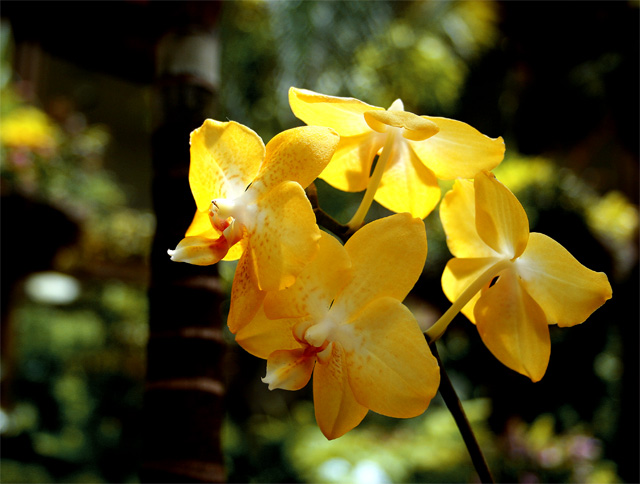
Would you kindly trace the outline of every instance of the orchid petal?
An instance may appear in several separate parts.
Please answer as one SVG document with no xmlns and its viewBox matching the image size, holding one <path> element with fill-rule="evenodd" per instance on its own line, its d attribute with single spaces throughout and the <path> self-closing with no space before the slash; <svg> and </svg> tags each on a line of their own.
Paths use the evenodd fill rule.
<svg viewBox="0 0 640 484">
<path fill-rule="evenodd" d="M 334 343 L 331 356 L 326 363 L 318 362 L 315 368 L 313 378 L 313 387 L 314 403 L 316 420 L 321 431 L 330 440 L 341 436 L 358 425 L 364 418 L 368 412 L 368 408 L 358 403 L 354 396 L 348 380 L 344 351 L 339 343 Z"/>
<path fill-rule="evenodd" d="M 202 126 L 191 133 L 191 160 L 189 172 L 189 182 L 199 212 L 208 210 L 211 200 L 217 198 L 234 198 L 240 196 L 257 174 L 265 154 L 265 147 L 260 137 L 252 130 L 235 122 L 220 122 L 209 119 L 204 122 Z"/>
<path fill-rule="evenodd" d="M 441 280 L 443 291 L 447 298 L 452 302 L 456 301 L 463 291 L 468 287 L 492 266 L 497 263 L 500 259 L 492 258 L 455 258 L 448 261 L 443 272 Z M 463 308 L 461 311 L 469 320 L 475 324 L 474 309 L 475 305 L 481 294 L 479 291 Z M 490 283 L 484 288 L 487 289 Z"/>
<path fill-rule="evenodd" d="M 178 244 L 175 250 L 168 251 L 172 261 L 179 262 L 184 262 L 195 265 L 204 266 L 215 264 L 223 258 L 229 249 L 228 242 L 223 235 L 216 239 L 212 239 L 202 236 L 190 236 L 182 239 Z"/>
<path fill-rule="evenodd" d="M 590 270 L 579 262 L 560 244 L 544 234 L 531 233 L 526 250 L 517 261 L 518 272 L 527 291 L 543 309 L 549 323 L 556 323 L 560 326 L 572 326 L 584 322 L 590 314 L 612 297 L 612 290 L 605 273 Z"/>
<path fill-rule="evenodd" d="M 283 289 L 293 284 L 296 277 L 317 252 L 320 233 L 312 208 L 302 187 L 297 182 L 285 181 L 267 192 L 258 202 L 261 209 L 257 214 L 255 224 L 250 235 L 249 249 L 253 252 L 253 259 L 255 263 L 258 286 L 261 290 L 270 291 Z"/>
<path fill-rule="evenodd" d="M 297 277 L 295 282 L 291 287 L 278 291 L 268 292 L 264 302 L 264 309 L 267 316 L 274 319 L 309 316 L 314 320 L 319 321 L 325 316 L 329 309 L 333 300 L 342 288 L 351 279 L 351 262 L 345 249 L 335 238 L 325 232 L 321 232 L 318 253 L 305 267 Z"/>
<path fill-rule="evenodd" d="M 294 391 L 303 388 L 310 380 L 315 364 L 315 354 L 310 354 L 303 348 L 289 350 L 279 350 L 272 353 L 267 360 L 267 375 L 261 380 L 269 385 L 269 391 L 277 388 Z"/>
<path fill-rule="evenodd" d="M 483 170 L 489 171 L 495 168 L 503 159 L 505 149 L 504 140 L 500 137 L 494 139 L 486 136 L 464 122 L 445 118 L 424 116 L 423 118 L 432 122 L 439 127 L 439 132 L 425 141 L 410 142 L 411 147 L 420 160 L 435 173 L 436 177 L 447 180 L 459 178 L 472 178 L 479 172 Z"/>
<path fill-rule="evenodd" d="M 237 265 L 234 277 L 233 282 L 230 300 L 230 307 L 227 320 L 227 324 L 231 333 L 236 333 L 249 323 L 256 315 L 265 297 L 265 292 L 258 289 L 258 282 L 255 273 L 255 264 L 251 250 L 245 250 Z"/>
<path fill-rule="evenodd" d="M 441 222 L 447 237 L 446 242 L 450 251 L 455 257 L 464 258 L 471 258 L 500 257 L 498 253 L 486 244 L 479 236 L 476 227 L 475 192 L 473 182 L 469 180 L 456 180 L 452 188 L 444 196 L 439 208 Z"/>
<path fill-rule="evenodd" d="M 305 89 L 299 89 L 292 87 L 289 91 L 289 102 L 294 115 L 310 126 L 327 126 L 336 130 L 341 137 L 357 136 L 372 131 L 363 118 L 364 112 L 378 110 L 385 111 L 380 107 L 372 106 L 356 99 L 324 95 Z"/>
<path fill-rule="evenodd" d="M 387 296 L 403 300 L 414 286 L 422 272 L 427 254 L 427 243 L 424 223 L 419 219 L 411 217 L 407 212 L 376 220 L 362 227 L 346 242 L 345 247 L 351 259 L 353 275 L 351 280 L 336 299 L 332 308 L 345 314 L 353 314 L 375 298 Z"/>
<path fill-rule="evenodd" d="M 250 323 L 245 325 L 238 330 L 235 338 L 237 343 L 244 349 L 251 354 L 260 358 L 267 359 L 272 352 L 279 350 L 290 350 L 303 347 L 293 336 L 293 327 L 303 319 L 299 318 L 279 319 L 271 319 L 267 318 L 262 307 L 261 307 Z"/>
<path fill-rule="evenodd" d="M 265 160 L 254 182 L 256 184 L 267 190 L 285 181 L 295 181 L 305 188 L 315 180 L 331 160 L 340 139 L 339 135 L 330 128 L 314 126 L 304 126 L 284 131 L 275 136 L 266 146 Z"/>
<path fill-rule="evenodd" d="M 529 233 L 529 224 L 527 216 L 522 206 L 510 190 L 496 179 L 494 175 L 486 172 L 482 172 L 476 175 L 474 183 L 476 202 L 476 226 L 478 234 L 487 245 L 505 257 L 512 259 L 521 255 L 527 244 Z"/>
<path fill-rule="evenodd" d="M 326 167 L 319 177 L 334 187 L 342 191 L 353 192 L 365 190 L 368 184 L 373 161 L 376 155 L 383 146 L 385 137 L 370 131 L 360 135 L 348 137 L 342 137 L 334 155 L 331 161 Z"/>
<path fill-rule="evenodd" d="M 389 127 L 403 128 L 403 137 L 409 140 L 418 141 L 423 141 L 437 134 L 439 130 L 438 126 L 433 122 L 428 119 L 409 112 L 392 110 L 388 111 L 369 111 L 364 113 L 365 120 L 372 129 L 380 133 L 386 133 Z"/>
<path fill-rule="evenodd" d="M 440 199 L 440 188 L 437 180 L 431 171 L 423 165 L 419 161 L 408 148 L 405 142 L 400 140 L 393 146 L 393 151 L 387 165 L 380 184 L 374 197 L 376 201 L 386 208 L 397 213 L 408 212 L 415 217 L 423 219 L 434 209 Z"/>
<path fill-rule="evenodd" d="M 534 382 L 539 381 L 544 375 L 550 358 L 550 336 L 545 314 L 542 309 L 523 287 L 515 271 L 509 270 L 501 273 L 496 283 L 483 293 L 475 305 L 475 316 L 477 328 L 484 343 L 494 356 L 505 365 L 515 371 L 529 377 Z"/>
<path fill-rule="evenodd" d="M 186 232 L 185 236 L 204 236 L 210 238 L 217 238 L 222 233 L 214 227 L 211 222 L 207 211 L 201 211 L 197 210 L 191 223 Z"/>
<path fill-rule="evenodd" d="M 437 391 L 439 384 L 439 367 L 412 313 L 395 298 L 383 297 L 374 300 L 358 313 L 348 324 L 340 326 L 336 338 L 344 347 L 350 385 L 358 402 L 376 412 L 388 416 L 400 418 L 414 417 L 424 412 Z"/>
</svg>

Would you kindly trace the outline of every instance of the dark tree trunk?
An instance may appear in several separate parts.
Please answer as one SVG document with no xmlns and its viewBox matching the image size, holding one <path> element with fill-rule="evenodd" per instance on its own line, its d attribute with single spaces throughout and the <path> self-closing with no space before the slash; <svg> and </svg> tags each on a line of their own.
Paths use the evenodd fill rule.
<svg viewBox="0 0 640 484">
<path fill-rule="evenodd" d="M 214 117 L 215 93 L 217 81 L 217 42 L 211 30 L 187 29 L 167 36 L 160 42 L 158 51 L 157 124 L 152 139 L 154 208 L 157 218 L 157 227 L 151 257 L 151 278 L 149 292 L 150 329 L 147 376 L 144 399 L 143 456 L 140 477 L 143 482 L 222 482 L 225 478 L 220 442 L 220 431 L 224 407 L 223 402 L 225 391 L 222 372 L 222 360 L 225 350 L 220 309 L 224 295 L 220 287 L 215 266 L 199 267 L 170 261 L 167 251 L 181 240 L 195 212 L 195 204 L 188 185 L 189 151 L 189 134 L 208 117 Z"/>
</svg>

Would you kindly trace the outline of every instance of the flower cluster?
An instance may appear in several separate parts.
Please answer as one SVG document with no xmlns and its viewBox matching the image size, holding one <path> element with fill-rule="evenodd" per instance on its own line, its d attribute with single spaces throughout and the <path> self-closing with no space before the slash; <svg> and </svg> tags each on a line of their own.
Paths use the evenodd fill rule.
<svg viewBox="0 0 640 484">
<path fill-rule="evenodd" d="M 502 138 L 489 138 L 463 122 L 408 113 L 399 99 L 387 110 L 354 99 L 330 96 L 291 87 L 288 98 L 294 114 L 308 125 L 281 132 L 265 146 L 257 133 L 237 123 L 208 120 L 191 134 L 191 161 L 189 179 L 197 210 L 184 239 L 169 253 L 172 260 L 207 266 L 223 260 L 239 260 L 233 282 L 228 325 L 238 344 L 253 355 L 267 360 L 264 381 L 272 389 L 298 390 L 312 379 L 316 421 L 327 439 L 337 438 L 358 425 L 369 411 L 405 419 L 423 413 L 439 388 L 441 372 L 428 344 L 441 337 L 452 318 L 461 311 L 476 325 L 483 343 L 503 364 L 537 382 L 545 374 L 550 352 L 549 324 L 577 325 L 612 296 L 607 276 L 584 267 L 556 242 L 543 234 L 530 233 L 527 215 L 513 194 L 490 173 L 502 160 L 505 148 Z M 442 275 L 443 292 L 454 304 L 425 334 L 403 301 L 422 274 L 428 252 L 424 220 L 442 199 L 437 179 L 456 181 L 441 203 L 440 216 L 453 257 Z M 347 226 L 345 243 L 319 228 L 314 210 L 304 190 L 318 177 L 342 191 L 365 191 L 362 203 Z M 373 199 L 396 214 L 362 225 Z"/>
</svg>

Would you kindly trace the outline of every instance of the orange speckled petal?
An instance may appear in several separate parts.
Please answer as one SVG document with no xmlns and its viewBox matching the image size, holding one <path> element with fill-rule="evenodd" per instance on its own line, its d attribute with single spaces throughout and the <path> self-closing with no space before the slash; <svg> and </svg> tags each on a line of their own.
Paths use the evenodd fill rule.
<svg viewBox="0 0 640 484">
<path fill-rule="evenodd" d="M 474 180 L 476 203 L 476 228 L 479 235 L 484 242 L 498 253 L 510 259 L 520 256 L 526 247 L 529 236 L 529 224 L 527 216 L 521 204 L 509 189 L 497 180 L 493 174 L 486 172 L 478 173 Z"/>
<path fill-rule="evenodd" d="M 261 185 L 261 189 L 268 190 L 285 181 L 295 181 L 305 188 L 314 181 L 327 165 L 331 159 L 338 145 L 340 138 L 336 132 L 329 128 L 313 126 L 305 126 L 287 130 L 278 134 L 267 144 L 265 160 L 256 178 L 256 186 Z"/>
<path fill-rule="evenodd" d="M 489 138 L 466 123 L 446 118 L 424 116 L 424 118 L 431 121 L 437 125 L 439 129 L 438 133 L 424 141 L 412 142 L 411 147 L 422 162 L 432 170 L 439 179 L 449 180 L 459 178 L 472 178 L 479 172 L 483 170 L 491 171 L 503 160 L 505 149 L 503 138 Z"/>
<path fill-rule="evenodd" d="M 398 418 L 414 417 L 424 412 L 437 391 L 440 379 L 439 367 L 412 313 L 396 299 L 386 297 L 377 299 L 360 311 L 350 323 L 339 327 L 339 332 L 335 339 L 344 347 L 349 379 L 356 400 L 361 404 L 380 414 Z"/>
<path fill-rule="evenodd" d="M 325 126 L 335 129 L 341 137 L 356 136 L 371 131 L 364 119 L 363 114 L 368 111 L 377 110 L 385 111 L 380 107 L 372 106 L 353 98 L 347 98 L 324 95 L 308 90 L 291 87 L 289 91 L 289 101 L 293 114 L 308 125 Z"/>
<path fill-rule="evenodd" d="M 477 328 L 484 343 L 496 358 L 509 368 L 528 377 L 534 382 L 538 381 L 543 377 L 548 365 L 550 354 L 550 335 L 545 313 L 522 286 L 515 271 L 510 270 L 502 272 L 496 283 L 483 293 L 475 306 L 475 315 Z"/>
<path fill-rule="evenodd" d="M 523 285 L 544 311 L 549 323 L 556 323 L 560 326 L 572 326 L 583 322 L 598 308 L 612 297 L 612 290 L 605 273 L 592 271 L 576 260 L 562 245 L 545 235 L 532 232 L 526 249 L 516 263 Z"/>
<path fill-rule="evenodd" d="M 278 291 L 268 292 L 264 302 L 265 313 L 271 318 L 287 318 L 309 316 L 316 321 L 320 321 L 326 314 L 336 296 L 342 288 L 351 278 L 351 262 L 345 249 L 335 238 L 325 232 L 321 232 L 318 253 L 297 277 L 295 282 L 291 287 Z"/>
<path fill-rule="evenodd" d="M 314 403 L 316 420 L 320 429 L 327 439 L 334 439 L 341 436 L 358 425 L 364 418 L 368 412 L 368 408 L 358 403 L 354 396 L 349 383 L 345 363 L 344 352 L 340 344 L 334 342 L 331 356 L 326 363 L 317 362 L 313 377 L 313 387 Z"/>
<path fill-rule="evenodd" d="M 263 302 L 265 295 L 263 291 L 259 290 L 257 280 L 255 274 L 255 265 L 252 256 L 251 250 L 246 250 L 243 254 L 238 263 L 234 276 L 230 301 L 230 307 L 227 322 L 229 329 L 232 333 L 236 333 L 250 322 L 254 318 Z"/>
<path fill-rule="evenodd" d="M 189 182 L 198 210 L 205 211 L 209 208 L 212 199 L 223 198 L 234 198 L 240 196 L 257 174 L 264 157 L 265 151 L 264 145 L 260 137 L 252 130 L 235 122 L 221 122 L 207 119 L 202 126 L 191 133 L 190 142 L 191 161 L 189 172 Z"/>
<path fill-rule="evenodd" d="M 253 252 L 259 288 L 266 291 L 280 290 L 290 286 L 295 282 L 295 278 L 317 253 L 320 231 L 316 224 L 316 219 L 311 206 L 302 187 L 296 182 L 288 181 L 282 183 L 270 191 L 259 200 L 260 211 L 257 215 L 255 225 L 250 235 L 249 249 Z"/>
</svg>

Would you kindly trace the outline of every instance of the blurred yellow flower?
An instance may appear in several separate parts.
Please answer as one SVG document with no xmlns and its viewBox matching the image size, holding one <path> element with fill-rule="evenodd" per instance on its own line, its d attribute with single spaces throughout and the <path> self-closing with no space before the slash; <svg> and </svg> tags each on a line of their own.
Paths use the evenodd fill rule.
<svg viewBox="0 0 640 484">
<path fill-rule="evenodd" d="M 380 155 L 372 179 L 375 183 L 373 199 L 391 211 L 411 213 L 415 217 L 424 218 L 432 211 L 440 199 L 440 190 L 437 179 L 450 180 L 460 177 L 471 178 L 479 171 L 493 169 L 502 161 L 505 148 L 502 138 L 489 138 L 463 122 L 439 117 L 419 116 L 405 111 L 401 100 L 396 100 L 388 110 L 370 105 L 356 99 L 330 96 L 292 87 L 289 92 L 289 101 L 293 113 L 308 125 L 328 126 L 340 133 L 341 139 L 332 161 L 319 177 L 340 190 L 352 192 L 365 190 L 370 184 L 370 175 L 375 156 Z"/>
<path fill-rule="evenodd" d="M 298 273 L 316 254 L 320 232 L 311 206 L 303 189 L 314 180 L 330 160 L 338 141 L 338 135 L 329 128 L 313 127 L 300 127 L 283 132 L 272 139 L 265 147 L 260 137 L 250 129 L 237 123 L 206 120 L 204 124 L 191 133 L 191 159 L 189 180 L 197 211 L 185 237 L 174 250 L 169 250 L 172 260 L 199 265 L 211 265 L 222 259 L 233 260 L 240 258 L 236 274 L 238 282 L 237 296 L 243 291 L 242 283 L 249 281 L 254 287 L 253 292 L 282 289 L 293 284 Z"/>
<path fill-rule="evenodd" d="M 442 275 L 442 287 L 449 300 L 456 301 L 463 293 L 476 294 L 462 307 L 462 312 L 475 324 L 485 345 L 503 364 L 535 381 L 541 380 L 546 370 L 550 354 L 550 339 L 548 325 L 571 326 L 582 323 L 613 294 L 606 274 L 592 271 L 581 264 L 562 246 L 550 238 L 540 233 L 530 233 L 528 219 L 524 210 L 514 195 L 490 173 L 482 172 L 477 175 L 474 181 L 458 180 L 444 198 L 440 208 L 441 220 L 447 236 L 447 244 L 455 258 L 449 261 Z M 471 286 L 477 288 L 469 292 Z"/>
<path fill-rule="evenodd" d="M 41 150 L 52 149 L 56 147 L 57 143 L 56 139 L 57 133 L 56 127 L 46 113 L 33 106 L 22 106 L 14 109 L 4 115 L 0 124 L 0 138 L 2 145 L 10 147 L 23 147 L 35 150 Z"/>
<path fill-rule="evenodd" d="M 313 389 L 316 420 L 323 434 L 330 439 L 339 437 L 359 424 L 370 409 L 384 415 L 400 418 L 414 417 L 424 412 L 439 387 L 439 368 L 413 315 L 401 302 L 409 292 L 421 274 L 427 253 L 426 233 L 422 221 L 404 213 L 371 222 L 356 232 L 344 246 L 326 232 L 322 234 L 318 255 L 299 275 L 294 285 L 282 291 L 266 293 L 263 306 L 252 321 L 237 332 L 236 341 L 250 353 L 267 360 L 267 374 L 263 380 L 271 388 L 296 390 L 305 386 L 313 375 Z"/>
</svg>

